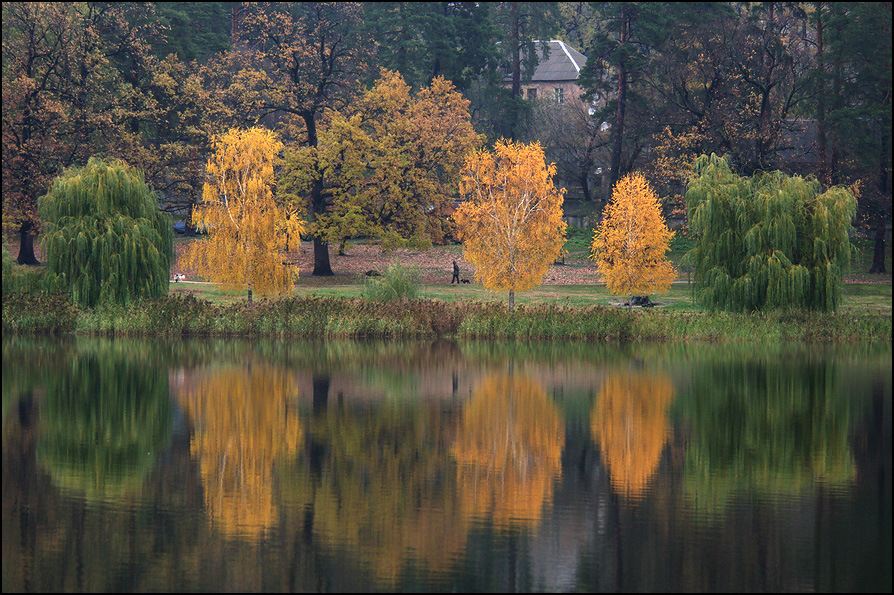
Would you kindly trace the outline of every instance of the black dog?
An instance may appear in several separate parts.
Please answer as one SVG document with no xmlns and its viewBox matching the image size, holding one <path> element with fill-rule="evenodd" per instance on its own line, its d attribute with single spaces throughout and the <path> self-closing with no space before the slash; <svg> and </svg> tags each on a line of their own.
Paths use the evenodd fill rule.
<svg viewBox="0 0 894 595">
<path fill-rule="evenodd" d="M 471 282 L 467 279 L 462 279 L 461 281 L 462 283 L 466 283 L 467 284 Z"/>
</svg>

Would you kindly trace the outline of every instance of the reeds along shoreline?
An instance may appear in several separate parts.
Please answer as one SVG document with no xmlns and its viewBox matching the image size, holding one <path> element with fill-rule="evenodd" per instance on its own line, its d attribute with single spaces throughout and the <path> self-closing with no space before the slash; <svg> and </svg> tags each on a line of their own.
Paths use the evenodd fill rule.
<svg viewBox="0 0 894 595">
<path fill-rule="evenodd" d="M 716 312 L 639 310 L 599 306 L 519 305 L 513 313 L 501 302 L 444 302 L 436 300 L 406 300 L 381 303 L 362 299 L 329 297 L 289 298 L 219 305 L 191 296 L 167 296 L 133 303 L 127 306 L 109 305 L 84 310 L 74 307 L 66 295 L 5 294 L 2 309 L 3 333 L 13 333 L 127 336 L 333 338 L 443 338 L 505 340 L 646 341 L 694 340 L 706 341 L 838 342 L 891 341 L 891 317 L 883 314 L 853 314 L 788 311 L 742 314 Z"/>
</svg>

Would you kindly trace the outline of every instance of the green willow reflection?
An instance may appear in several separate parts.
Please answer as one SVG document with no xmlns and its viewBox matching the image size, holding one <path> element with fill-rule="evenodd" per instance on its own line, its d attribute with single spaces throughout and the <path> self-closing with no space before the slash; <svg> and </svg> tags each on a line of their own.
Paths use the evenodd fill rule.
<svg viewBox="0 0 894 595">
<path fill-rule="evenodd" d="M 720 511 L 737 492 L 773 494 L 794 494 L 818 482 L 835 487 L 851 482 L 855 475 L 855 465 L 848 441 L 851 405 L 847 392 L 842 389 L 835 364 L 823 359 L 803 358 L 782 358 L 772 353 L 739 361 L 720 359 L 694 367 L 690 395 L 681 403 L 680 412 L 691 429 L 685 464 L 684 485 L 692 505 L 705 512 Z"/>
<path fill-rule="evenodd" d="M 133 350 L 120 344 L 80 343 L 61 373 L 50 375 L 46 381 L 46 397 L 40 401 L 39 412 L 41 427 L 37 448 L 37 459 L 60 487 L 82 492 L 89 500 L 112 501 L 138 492 L 145 476 L 153 467 L 160 451 L 167 447 L 171 439 L 172 425 L 167 373 Z"/>
</svg>

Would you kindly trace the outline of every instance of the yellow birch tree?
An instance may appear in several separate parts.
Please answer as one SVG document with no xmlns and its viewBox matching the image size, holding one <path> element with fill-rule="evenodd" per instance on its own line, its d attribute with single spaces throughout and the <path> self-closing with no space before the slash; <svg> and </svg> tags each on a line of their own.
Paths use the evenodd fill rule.
<svg viewBox="0 0 894 595">
<path fill-rule="evenodd" d="M 604 210 L 603 220 L 595 230 L 591 245 L 591 258 L 596 261 L 598 271 L 612 293 L 646 296 L 651 293 L 667 291 L 676 276 L 676 270 L 665 256 L 674 233 L 668 229 L 662 216 L 658 197 L 644 177 L 639 174 L 629 174 L 620 180 L 614 187 L 611 200 Z"/>
<path fill-rule="evenodd" d="M 562 220 L 564 189 L 557 189 L 552 181 L 557 169 L 554 164 L 547 165 L 540 143 L 525 144 L 503 139 L 495 144 L 495 154 L 485 150 L 473 152 L 466 160 L 460 187 L 464 201 L 453 215 L 466 259 L 476 266 L 476 277 L 488 290 L 509 291 L 509 310 L 514 310 L 514 292 L 532 289 L 541 282 L 549 267 L 559 256 L 564 243 L 566 225 Z"/>
<path fill-rule="evenodd" d="M 273 196 L 274 162 L 283 145 L 272 131 L 260 128 L 232 129 L 214 140 L 215 152 L 206 167 L 208 179 L 203 188 L 203 200 L 193 217 L 194 226 L 208 230 L 208 239 L 190 244 L 184 255 L 184 264 L 195 269 L 212 282 L 219 284 L 225 289 L 247 289 L 250 302 L 253 291 L 266 295 L 291 291 L 295 273 L 283 264 L 282 251 L 289 239 L 302 232 L 303 222 L 294 214 L 279 207 Z"/>
</svg>

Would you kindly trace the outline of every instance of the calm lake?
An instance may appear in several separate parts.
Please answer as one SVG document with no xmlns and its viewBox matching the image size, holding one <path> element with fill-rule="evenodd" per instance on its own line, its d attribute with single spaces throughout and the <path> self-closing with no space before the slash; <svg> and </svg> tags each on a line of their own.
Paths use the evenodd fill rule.
<svg viewBox="0 0 894 595">
<path fill-rule="evenodd" d="M 193 341 L 3 338 L 2 591 L 501 591 L 892 591 L 892 346 L 770 346 L 755 344 L 686 344 L 638 345 L 225 341 Z"/>
</svg>

